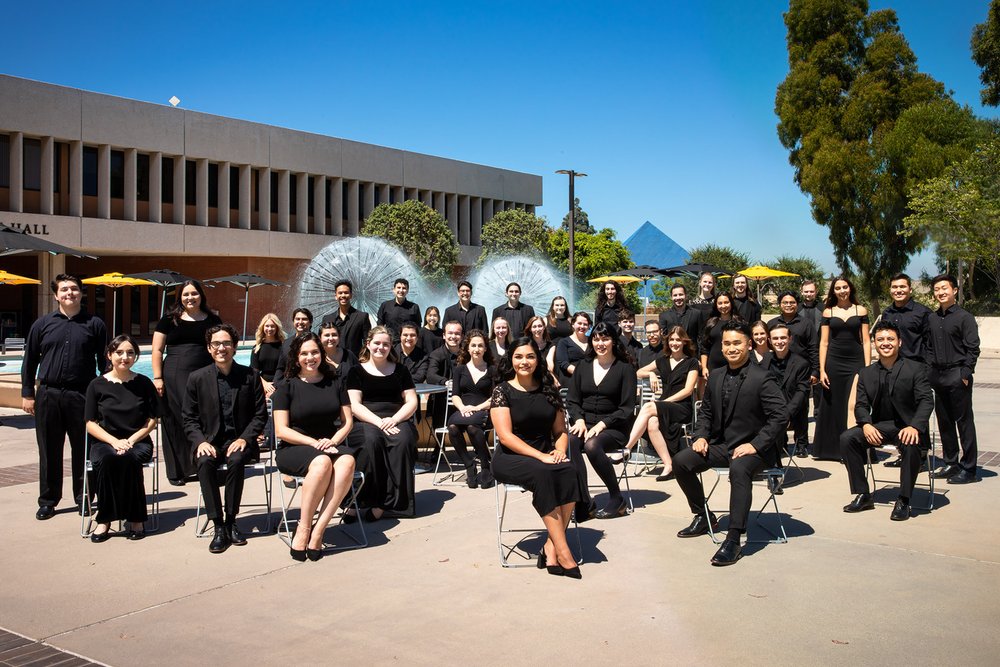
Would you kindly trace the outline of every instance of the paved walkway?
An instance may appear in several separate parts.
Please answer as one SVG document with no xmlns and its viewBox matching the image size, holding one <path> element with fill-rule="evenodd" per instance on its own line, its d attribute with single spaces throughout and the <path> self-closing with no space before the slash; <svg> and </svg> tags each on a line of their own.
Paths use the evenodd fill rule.
<svg viewBox="0 0 1000 667">
<path fill-rule="evenodd" d="M 30 417 L 0 415 L 0 510 L 7 519 L 0 554 L 5 573 L 0 591 L 0 626 L 27 639 L 0 633 L 0 664 L 27 664 L 16 656 L 5 662 L 4 646 L 16 650 L 30 641 L 46 664 L 84 664 L 76 656 L 103 663 L 167 665 L 353 661 L 375 664 L 718 664 L 734 661 L 755 664 L 996 664 L 1000 649 L 996 620 L 1000 615 L 1000 532 L 997 528 L 998 453 L 1000 440 L 1000 360 L 981 361 L 975 398 L 983 466 L 981 483 L 959 487 L 938 484 L 933 512 L 919 512 L 907 523 L 889 522 L 889 505 L 855 516 L 839 510 L 851 498 L 841 465 L 804 460 L 805 482 L 791 485 L 779 501 L 790 542 L 782 545 L 749 545 L 742 560 L 731 568 L 715 569 L 707 562 L 716 549 L 707 537 L 681 541 L 673 535 L 691 519 L 676 483 L 644 477 L 632 482 L 637 513 L 617 520 L 584 523 L 580 530 L 585 558 L 582 582 L 552 577 L 533 568 L 503 570 L 497 563 L 494 491 L 431 486 L 429 475 L 418 476 L 418 518 L 381 521 L 369 527 L 369 548 L 332 554 L 317 563 L 294 563 L 278 537 L 255 533 L 247 546 L 214 556 L 192 535 L 197 488 L 164 486 L 160 532 L 136 543 L 116 537 L 99 546 L 79 538 L 80 519 L 67 504 L 48 522 L 35 521 L 34 438 Z M 526 496 L 511 499 L 511 521 L 528 527 L 541 525 Z M 261 514 L 246 513 L 240 524 L 255 531 L 264 524 Z M 258 480 L 247 482 L 248 500 L 263 498 Z M 876 497 L 891 502 L 895 494 L 887 489 Z M 725 505 L 728 488 L 720 488 L 720 505 Z"/>
</svg>

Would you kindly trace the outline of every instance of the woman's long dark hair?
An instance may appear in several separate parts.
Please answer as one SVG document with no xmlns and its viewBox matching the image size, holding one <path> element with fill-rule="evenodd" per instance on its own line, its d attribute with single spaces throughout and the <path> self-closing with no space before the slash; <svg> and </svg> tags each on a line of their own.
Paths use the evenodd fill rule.
<svg viewBox="0 0 1000 667">
<path fill-rule="evenodd" d="M 621 286 L 617 281 L 611 280 L 603 282 L 598 295 L 598 304 L 595 310 L 595 317 L 597 321 L 601 321 L 603 312 L 608 308 L 612 308 L 618 317 L 628 306 Z M 605 289 L 609 284 L 615 286 L 615 300 L 613 304 L 609 306 L 605 294 Z"/>
<path fill-rule="evenodd" d="M 491 367 L 494 366 L 494 359 L 492 350 L 489 344 L 489 338 L 482 330 L 476 329 L 471 329 L 464 337 L 461 343 L 459 352 L 456 359 L 456 365 L 465 364 L 469 362 L 471 358 L 469 351 L 469 346 L 473 338 L 478 337 L 484 341 L 485 349 L 483 359 L 486 364 Z"/>
<path fill-rule="evenodd" d="M 612 342 L 612 354 L 616 360 L 630 364 L 631 361 L 621 342 L 620 335 L 616 328 L 602 321 L 599 321 L 592 329 L 588 337 L 588 342 L 584 357 L 585 361 L 593 361 L 597 356 L 593 346 L 593 338 L 596 336 L 604 336 L 610 338 Z"/>
<path fill-rule="evenodd" d="M 559 295 L 552 299 L 546 318 L 548 326 L 555 327 L 559 318 L 556 317 L 554 309 L 554 305 L 557 300 L 562 300 L 566 305 L 566 309 L 564 312 L 564 320 L 568 320 L 570 316 L 567 300 L 563 296 Z"/>
<path fill-rule="evenodd" d="M 332 378 L 337 377 L 338 372 L 334 367 L 330 366 L 326 360 L 325 351 L 319 336 L 311 331 L 305 331 L 295 336 L 290 344 L 288 353 L 285 377 L 290 379 L 297 377 L 301 369 L 298 359 L 298 355 L 305 342 L 312 341 L 317 345 L 320 353 L 320 363 L 318 369 L 321 375 L 325 378 Z"/>
<path fill-rule="evenodd" d="M 669 349 L 669 340 L 671 336 L 677 336 L 684 344 L 683 350 L 688 357 L 697 358 L 697 349 L 695 343 L 683 327 L 674 325 L 662 339 L 662 349 L 660 354 L 665 357 L 670 357 L 671 353 Z"/>
<path fill-rule="evenodd" d="M 519 347 L 528 346 L 535 352 L 537 361 L 536 368 L 532 375 L 533 379 L 539 383 L 543 394 L 548 402 L 558 409 L 563 409 L 563 402 L 558 390 L 555 386 L 554 379 L 548 370 L 546 360 L 532 337 L 521 337 L 514 340 L 507 348 L 506 352 L 499 362 L 497 371 L 497 375 L 500 381 L 508 381 L 515 376 L 512 359 L 513 354 Z"/>
<path fill-rule="evenodd" d="M 827 296 L 824 302 L 824 308 L 831 308 L 837 305 L 838 301 L 834 289 L 837 282 L 841 281 L 846 282 L 849 288 L 849 301 L 854 305 L 859 305 L 855 287 L 846 275 L 842 275 L 831 281 Z"/>
<path fill-rule="evenodd" d="M 105 368 L 108 369 L 112 368 L 110 357 L 122 343 L 129 343 L 133 349 L 136 362 L 141 354 L 140 347 L 132 336 L 124 333 L 120 334 L 110 341 L 105 350 Z"/>
<path fill-rule="evenodd" d="M 208 307 L 206 294 L 203 287 L 199 281 L 192 279 L 185 281 L 176 287 L 175 297 L 175 301 L 166 314 L 171 317 L 174 324 L 178 323 L 181 315 L 185 310 L 182 303 L 181 294 L 187 286 L 194 286 L 201 298 L 199 306 L 201 311 L 208 315 L 213 315 L 212 311 Z"/>
</svg>

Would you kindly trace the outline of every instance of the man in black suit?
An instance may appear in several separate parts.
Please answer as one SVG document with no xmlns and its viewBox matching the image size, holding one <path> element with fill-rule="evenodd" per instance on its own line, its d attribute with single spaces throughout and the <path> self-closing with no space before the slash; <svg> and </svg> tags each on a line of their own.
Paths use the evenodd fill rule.
<svg viewBox="0 0 1000 667">
<path fill-rule="evenodd" d="M 462 324 L 463 331 L 472 331 L 474 328 L 488 333 L 490 324 L 484 307 L 472 301 L 473 288 L 470 282 L 462 280 L 457 287 L 458 302 L 446 308 L 443 317 L 443 322 L 456 321 Z"/>
<path fill-rule="evenodd" d="M 722 324 L 722 350 L 728 365 L 711 371 L 699 413 L 691 447 L 680 452 L 672 459 L 675 476 L 688 501 L 694 519 L 688 527 L 678 532 L 678 537 L 686 538 L 705 534 L 717 525 L 714 513 L 706 517 L 704 490 L 698 474 L 712 467 L 730 467 L 730 496 L 729 529 L 725 539 L 711 561 L 712 565 L 723 566 L 735 563 L 741 556 L 741 535 L 745 533 L 752 500 L 752 479 L 767 466 L 776 464 L 775 442 L 788 420 L 784 397 L 774 377 L 749 361 L 752 339 L 749 324 L 730 319 Z"/>
<path fill-rule="evenodd" d="M 799 356 L 790 354 L 791 336 L 787 326 L 780 322 L 769 328 L 769 337 L 772 349 L 771 354 L 765 354 L 759 366 L 774 376 L 786 400 L 786 410 L 790 420 L 799 412 L 807 409 L 810 386 L 809 380 L 810 372 L 808 364 Z M 787 423 L 780 431 L 776 442 L 778 463 L 781 463 L 781 456 L 788 446 L 787 431 Z M 774 490 L 776 494 L 782 493 L 780 486 Z"/>
<path fill-rule="evenodd" d="M 845 431 L 840 438 L 841 451 L 847 468 L 851 492 L 857 494 L 853 501 L 843 508 L 845 512 L 854 513 L 875 508 L 865 471 L 865 454 L 868 447 L 894 441 L 901 451 L 900 492 L 890 518 L 895 521 L 907 520 L 909 514 L 912 491 L 929 443 L 928 432 L 929 418 L 934 406 L 934 400 L 927 377 L 926 365 L 900 356 L 901 336 L 896 323 L 882 319 L 873 328 L 871 333 L 880 361 L 864 368 L 855 377 L 854 385 L 855 397 L 854 415 L 858 425 Z"/>
<path fill-rule="evenodd" d="M 801 357 L 810 364 L 810 385 L 815 385 L 819 379 L 818 335 L 812 320 L 808 320 L 798 311 L 799 297 L 794 291 L 785 291 L 779 295 L 778 302 L 782 314 L 767 322 L 769 328 L 779 322 L 784 322 L 788 328 L 791 338 L 790 348 L 792 353 Z M 795 435 L 796 455 L 804 459 L 808 454 L 808 411 L 804 409 L 791 416 Z"/>
<path fill-rule="evenodd" d="M 411 323 L 419 327 L 422 323 L 420 306 L 408 300 L 409 283 L 407 279 L 400 277 L 395 280 L 393 288 L 394 298 L 386 301 L 381 304 L 377 313 L 376 320 L 377 324 L 388 327 L 391 332 L 394 342 L 399 342 L 401 328 L 404 324 Z"/>
<path fill-rule="evenodd" d="M 515 339 L 523 335 L 524 328 L 529 320 L 536 315 L 532 306 L 520 302 L 521 288 L 517 282 L 510 282 L 506 288 L 507 302 L 493 310 L 492 319 L 504 318 L 508 323 L 511 336 Z"/>
<path fill-rule="evenodd" d="M 689 306 L 687 302 L 686 289 L 682 284 L 674 284 L 670 291 L 673 308 L 660 312 L 659 321 L 663 336 L 667 336 L 672 326 L 681 326 L 696 345 L 700 338 L 705 322 L 705 315 L 703 310 Z"/>
<path fill-rule="evenodd" d="M 338 309 L 326 314 L 323 318 L 322 323 L 333 322 L 337 325 L 340 332 L 340 346 L 359 356 L 371 327 L 370 314 L 358 310 L 351 305 L 353 294 L 353 284 L 348 280 L 339 280 L 335 286 L 335 298 L 338 303 Z"/>
<path fill-rule="evenodd" d="M 418 346 L 419 330 L 418 326 L 411 323 L 402 324 L 400 332 L 400 342 L 395 347 L 395 351 L 401 362 L 408 370 L 415 383 L 424 383 L 426 379 L 429 361 L 428 355 L 422 348 Z"/>
<path fill-rule="evenodd" d="M 235 524 L 244 485 L 244 464 L 258 457 L 257 438 L 262 433 L 268 418 L 263 388 L 256 371 L 234 362 L 235 348 L 238 338 L 237 332 L 230 324 L 212 326 L 206 332 L 206 342 L 214 364 L 191 373 L 188 379 L 182 414 L 185 432 L 191 445 L 195 449 L 199 480 L 205 503 L 207 517 L 213 521 L 215 530 L 209 549 L 211 553 L 222 553 L 231 545 L 245 545 L 246 541 Z M 222 463 L 228 466 L 225 476 L 225 517 L 223 521 L 222 504 L 216 472 Z"/>
<path fill-rule="evenodd" d="M 444 344 L 429 354 L 426 382 L 430 384 L 445 385 L 451 382 L 455 363 L 460 350 L 463 337 L 463 330 L 461 324 L 456 321 L 447 321 L 444 326 L 443 338 Z M 432 429 L 444 426 L 447 407 L 446 395 L 442 393 L 437 393 L 430 396 L 428 400 L 427 415 L 430 421 Z M 418 463 L 414 469 L 415 474 L 431 472 L 433 463 L 429 465 Z M 438 454 L 437 445 L 431 455 L 431 462 L 436 462 Z"/>
</svg>

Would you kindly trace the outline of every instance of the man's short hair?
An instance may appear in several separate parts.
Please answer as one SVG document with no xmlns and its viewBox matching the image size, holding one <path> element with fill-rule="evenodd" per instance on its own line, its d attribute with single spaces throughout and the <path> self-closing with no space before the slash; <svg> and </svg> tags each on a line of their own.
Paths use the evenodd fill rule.
<svg viewBox="0 0 1000 667">
<path fill-rule="evenodd" d="M 295 316 L 300 313 L 306 316 L 311 323 L 314 319 L 312 312 L 307 308 L 303 307 L 299 307 L 294 310 L 292 314 L 292 318 L 294 321 Z"/>
<path fill-rule="evenodd" d="M 951 284 L 953 288 L 958 289 L 958 282 L 955 276 L 948 274 L 941 274 L 931 279 L 930 284 L 932 289 L 938 283 L 943 281 L 947 281 Z"/>
<path fill-rule="evenodd" d="M 791 297 L 798 303 L 800 302 L 800 298 L 799 294 L 791 290 L 787 290 L 780 293 L 778 297 L 778 303 L 780 304 L 782 300 L 789 296 Z"/>
<path fill-rule="evenodd" d="M 222 323 L 211 327 L 207 330 L 205 336 L 206 344 L 210 343 L 214 335 L 220 331 L 226 332 L 229 336 L 233 344 L 236 345 L 239 339 L 237 330 L 230 324 L 226 323 Z"/>
<path fill-rule="evenodd" d="M 520 285 L 516 282 L 512 282 L 508 283 L 505 289 L 505 292 L 509 290 L 512 286 L 516 286 L 517 287 L 519 291 L 523 291 Z"/>
<path fill-rule="evenodd" d="M 813 285 L 814 287 L 818 287 L 817 283 L 815 280 L 811 279 L 805 279 L 801 284 L 801 288 L 803 288 L 807 285 Z"/>
<path fill-rule="evenodd" d="M 353 294 L 353 285 L 351 281 L 346 279 L 342 279 L 337 281 L 334 288 L 335 293 L 337 289 L 342 286 L 346 286 Z"/>
<path fill-rule="evenodd" d="M 393 286 L 394 287 L 400 284 L 404 285 L 408 290 L 409 288 L 409 281 L 405 278 L 400 277 L 395 280 Z"/>
<path fill-rule="evenodd" d="M 658 329 L 662 330 L 662 328 L 657 320 L 649 320 L 644 323 L 644 330 L 648 331 L 650 325 L 653 325 Z"/>
<path fill-rule="evenodd" d="M 686 297 L 686 286 L 681 283 L 674 283 L 670 288 L 671 295 L 674 289 L 681 289 L 684 293 Z"/>
<path fill-rule="evenodd" d="M 81 279 L 75 276 L 63 273 L 54 276 L 56 277 L 51 281 L 50 286 L 53 293 L 57 293 L 59 283 L 69 281 L 74 282 L 81 291 L 83 290 L 83 285 Z"/>
<path fill-rule="evenodd" d="M 452 325 L 456 325 L 464 331 L 464 327 L 460 321 L 456 320 L 450 320 L 445 323 L 441 330 L 446 330 L 448 326 Z"/>
<path fill-rule="evenodd" d="M 621 310 L 618 317 L 618 322 L 625 321 L 635 321 L 635 314 L 631 310 L 626 308 Z"/>
<path fill-rule="evenodd" d="M 793 334 L 788 326 L 784 321 L 779 319 L 768 327 L 768 332 L 769 334 L 779 329 L 787 329 L 790 338 Z"/>
<path fill-rule="evenodd" d="M 752 332 L 749 324 L 740 319 L 740 320 L 734 318 L 721 323 L 721 333 L 724 334 L 731 331 L 735 331 L 743 334 L 748 340 L 752 340 Z"/>
<path fill-rule="evenodd" d="M 901 272 L 895 275 L 890 279 L 890 283 L 900 280 L 905 280 L 908 286 L 912 286 L 912 281 L 909 275 Z"/>
<path fill-rule="evenodd" d="M 900 331 L 898 325 L 893 321 L 885 319 L 880 319 L 872 328 L 870 334 L 871 338 L 874 340 L 877 333 L 881 331 L 888 330 L 894 332 L 897 338 L 900 339 L 901 337 Z"/>
<path fill-rule="evenodd" d="M 408 329 L 412 329 L 415 333 L 419 334 L 419 327 L 415 324 L 411 322 L 407 322 L 400 326 L 400 333 Z"/>
<path fill-rule="evenodd" d="M 472 284 L 468 281 L 466 280 L 462 280 L 464 281 L 459 282 L 457 286 L 456 290 L 458 290 L 464 287 L 468 287 L 471 291 L 473 288 Z"/>
</svg>

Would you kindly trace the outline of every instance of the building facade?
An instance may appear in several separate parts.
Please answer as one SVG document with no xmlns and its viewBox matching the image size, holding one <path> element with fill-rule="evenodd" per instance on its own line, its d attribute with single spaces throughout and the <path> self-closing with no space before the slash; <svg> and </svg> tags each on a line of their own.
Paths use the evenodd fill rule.
<svg viewBox="0 0 1000 667">
<path fill-rule="evenodd" d="M 52 276 L 65 271 L 86 277 L 113 271 L 128 273 L 167 268 L 201 279 L 249 271 L 293 284 L 301 268 L 333 239 L 357 235 L 364 219 L 378 204 L 420 200 L 444 216 L 461 247 L 461 264 L 472 264 L 478 256 L 482 226 L 497 212 L 513 208 L 532 211 L 542 203 L 542 178 L 534 175 L 111 96 L 0 75 L 0 222 L 100 257 L 96 260 L 57 256 L 6 256 L 0 262 L 0 268 L 40 279 L 42 287 L 0 286 L 0 338 L 24 333 L 36 317 L 54 307 L 47 285 Z M 157 288 L 133 288 L 120 290 L 116 330 L 148 338 L 160 313 Z M 221 286 L 211 291 L 210 303 L 227 321 L 242 319 L 242 288 Z M 250 319 L 252 323 L 294 288 L 254 289 Z M 87 289 L 88 308 L 111 320 L 111 294 L 102 287 Z"/>
</svg>

